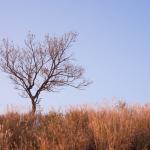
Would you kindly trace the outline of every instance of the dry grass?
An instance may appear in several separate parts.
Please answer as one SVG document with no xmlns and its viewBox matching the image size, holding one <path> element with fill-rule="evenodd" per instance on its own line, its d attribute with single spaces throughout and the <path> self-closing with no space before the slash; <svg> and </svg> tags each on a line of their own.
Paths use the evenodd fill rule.
<svg viewBox="0 0 150 150">
<path fill-rule="evenodd" d="M 62 114 L 62 113 L 53 111 L 46 115 L 38 114 L 34 116 L 27 114 L 21 115 L 17 113 L 9 113 L 0 116 L 0 149 L 21 150 L 150 150 L 150 106 L 145 106 L 127 107 L 121 104 L 117 107 L 112 109 L 101 109 L 97 110 L 84 108 L 69 109 L 66 113 Z"/>
</svg>

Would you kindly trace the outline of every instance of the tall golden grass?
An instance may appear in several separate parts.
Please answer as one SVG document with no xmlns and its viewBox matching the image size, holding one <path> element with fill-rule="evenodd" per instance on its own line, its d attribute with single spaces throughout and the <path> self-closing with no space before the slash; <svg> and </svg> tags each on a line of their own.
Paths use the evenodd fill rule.
<svg viewBox="0 0 150 150">
<path fill-rule="evenodd" d="M 128 107 L 124 105 L 120 105 L 117 107 L 109 109 L 105 108 L 98 109 L 84 108 L 86 107 L 76 108 L 72 108 L 64 113 L 52 111 L 47 114 L 40 114 L 34 115 L 29 114 L 9 113 L 0 116 L 0 149 L 9 150 L 150 150 L 150 105 L 140 106 Z"/>
</svg>

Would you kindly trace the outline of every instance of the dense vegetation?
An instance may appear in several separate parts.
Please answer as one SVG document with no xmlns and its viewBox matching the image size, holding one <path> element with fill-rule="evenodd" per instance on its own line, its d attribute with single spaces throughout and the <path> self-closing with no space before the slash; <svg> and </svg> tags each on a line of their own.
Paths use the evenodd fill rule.
<svg viewBox="0 0 150 150">
<path fill-rule="evenodd" d="M 82 150 L 150 150 L 150 105 L 140 106 L 128 107 L 124 105 L 118 105 L 118 107 L 112 108 L 106 108 L 97 110 L 83 107 L 74 109 L 74 108 L 68 110 L 64 113 L 57 112 L 51 111 L 47 114 L 39 114 L 35 115 L 29 114 L 9 113 L 0 116 L 0 149 L 23 150 Z"/>
</svg>

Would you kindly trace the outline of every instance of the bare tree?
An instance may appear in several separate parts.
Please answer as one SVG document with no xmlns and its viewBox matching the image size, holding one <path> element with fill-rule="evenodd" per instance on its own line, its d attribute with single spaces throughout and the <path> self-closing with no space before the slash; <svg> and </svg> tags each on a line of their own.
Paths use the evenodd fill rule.
<svg viewBox="0 0 150 150">
<path fill-rule="evenodd" d="M 40 94 L 45 91 L 54 92 L 61 89 L 61 87 L 70 86 L 79 89 L 89 84 L 89 81 L 83 78 L 84 70 L 82 67 L 73 64 L 73 60 L 72 56 L 68 50 L 72 45 L 73 42 L 75 42 L 77 34 L 71 32 L 60 37 L 51 37 L 47 34 L 42 42 L 36 42 L 34 34 L 29 33 L 25 42 L 25 46 L 22 48 L 14 45 L 13 42 L 10 42 L 5 38 L 1 47 L 0 56 L 0 64 L 1 70 L 8 74 L 10 79 L 12 80 L 15 85 L 16 89 L 21 91 L 21 96 L 25 97 L 30 99 L 32 103 L 32 112 L 35 113 L 37 104 L 39 104 L 40 100 Z"/>
</svg>

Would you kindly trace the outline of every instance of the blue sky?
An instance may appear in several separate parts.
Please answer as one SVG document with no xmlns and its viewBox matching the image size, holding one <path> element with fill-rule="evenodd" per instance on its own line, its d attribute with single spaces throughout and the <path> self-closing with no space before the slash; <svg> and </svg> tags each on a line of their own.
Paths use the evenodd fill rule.
<svg viewBox="0 0 150 150">
<path fill-rule="evenodd" d="M 40 105 L 47 111 L 50 107 L 58 108 L 61 107 L 67 107 L 71 105 L 92 104 L 97 105 L 101 105 L 102 101 L 107 102 L 113 99 L 119 100 L 123 98 L 129 103 L 150 103 L 150 22 L 150 1 L 146 0 L 76 0 L 29 0 L 15 0 L 11 1 L 5 0 L 0 0 L 0 39 L 6 37 L 20 45 L 23 45 L 24 39 L 29 31 L 31 31 L 37 35 L 37 38 L 42 39 L 45 33 L 49 33 L 51 35 L 61 35 L 64 33 L 71 31 L 75 31 L 79 33 L 77 41 L 70 50 L 73 52 L 78 64 L 81 64 L 86 70 L 85 76 L 95 82 L 83 91 L 79 91 L 75 89 L 67 88 L 58 93 L 48 93 L 43 95 L 43 100 Z M 14 86 L 4 73 L 0 72 L 0 112 L 3 112 L 8 104 L 11 104 L 16 107 L 21 109 L 25 109 L 31 105 L 29 101 L 18 96 L 18 92 L 13 89 Z"/>
</svg>

